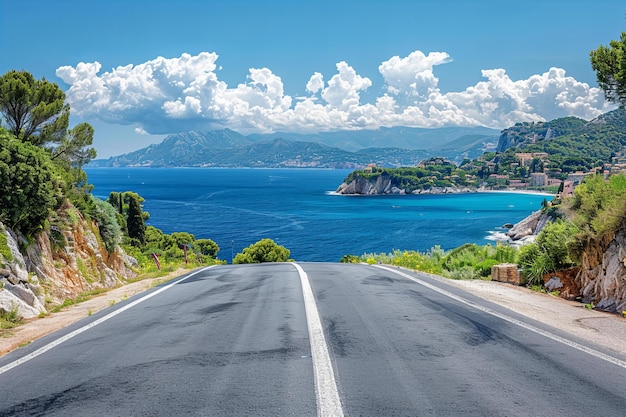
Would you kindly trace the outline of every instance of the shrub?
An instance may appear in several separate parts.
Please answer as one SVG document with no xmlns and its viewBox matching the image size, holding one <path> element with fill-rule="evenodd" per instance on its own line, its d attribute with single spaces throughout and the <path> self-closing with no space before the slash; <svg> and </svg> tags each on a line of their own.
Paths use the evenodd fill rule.
<svg viewBox="0 0 626 417">
<path fill-rule="evenodd" d="M 97 222 L 102 240 L 107 251 L 110 253 L 114 252 L 116 247 L 120 240 L 121 236 L 121 229 L 117 217 L 117 211 L 112 205 L 107 202 L 94 197 L 93 198 L 93 208 L 91 209 L 90 216 Z"/>
<path fill-rule="evenodd" d="M 492 267 L 501 263 L 503 263 L 495 259 L 486 259 L 474 266 L 475 271 L 482 277 L 489 277 L 491 274 Z"/>
<path fill-rule="evenodd" d="M 284 247 L 276 244 L 273 240 L 265 238 L 255 243 L 244 249 L 242 253 L 238 253 L 232 262 L 235 264 L 263 263 L 268 262 L 285 262 L 289 260 L 290 255 L 290 251 Z"/>
<path fill-rule="evenodd" d="M 546 274 L 555 270 L 554 264 L 549 255 L 542 251 L 542 250 L 538 244 L 532 243 L 533 244 L 524 245 L 520 250 L 520 256 L 519 265 L 521 268 L 521 274 L 523 279 L 530 285 L 543 285 L 543 276 Z"/>
<path fill-rule="evenodd" d="M 21 323 L 23 319 L 19 314 L 17 306 L 13 306 L 10 310 L 7 310 L 0 308 L 0 329 L 9 329 L 15 327 Z"/>
<path fill-rule="evenodd" d="M 213 240 L 209 239 L 199 239 L 194 242 L 193 247 L 198 250 L 201 255 L 211 257 L 209 258 L 215 259 L 219 250 L 219 246 Z"/>
<path fill-rule="evenodd" d="M 352 255 L 346 254 L 348 255 L 344 255 L 340 260 L 340 263 L 357 263 L 361 262 L 360 256 Z"/>
<path fill-rule="evenodd" d="M 480 274 L 474 267 L 467 265 L 460 267 L 450 271 L 445 275 L 449 278 L 457 280 L 468 280 L 479 279 L 481 278 Z"/>
</svg>

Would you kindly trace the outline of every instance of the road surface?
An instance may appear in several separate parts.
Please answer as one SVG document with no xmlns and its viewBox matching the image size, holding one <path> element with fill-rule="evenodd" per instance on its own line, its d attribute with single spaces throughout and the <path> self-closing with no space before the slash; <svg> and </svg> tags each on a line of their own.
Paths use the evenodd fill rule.
<svg viewBox="0 0 626 417">
<path fill-rule="evenodd" d="M 323 263 L 277 264 L 219 266 L 195 271 L 89 317 L 0 358 L 0 416 L 36 415 L 57 416 L 119 415 L 249 416 L 620 416 L 626 409 L 626 358 L 617 353 L 604 350 L 496 306 L 428 276 L 380 266 Z"/>
</svg>

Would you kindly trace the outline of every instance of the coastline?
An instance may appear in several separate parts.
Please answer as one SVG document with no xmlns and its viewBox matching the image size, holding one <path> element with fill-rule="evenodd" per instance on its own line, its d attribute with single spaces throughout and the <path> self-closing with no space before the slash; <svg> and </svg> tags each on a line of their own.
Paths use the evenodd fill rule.
<svg viewBox="0 0 626 417">
<path fill-rule="evenodd" d="M 500 190 L 494 190 L 477 188 L 473 189 L 459 189 L 454 187 L 438 188 L 433 188 L 419 192 L 398 192 L 376 193 L 344 193 L 339 191 L 340 187 L 334 191 L 327 191 L 327 195 L 350 196 L 383 196 L 387 195 L 392 196 L 407 195 L 434 195 L 457 194 L 486 193 L 517 194 L 544 196 L 554 198 L 557 194 L 542 191 L 532 190 L 508 189 Z"/>
<path fill-rule="evenodd" d="M 534 190 L 521 190 L 517 189 L 495 190 L 490 190 L 486 189 L 482 190 L 480 189 L 476 191 L 482 193 L 504 193 L 521 194 L 540 195 L 554 197 L 556 197 L 556 194 Z"/>
</svg>

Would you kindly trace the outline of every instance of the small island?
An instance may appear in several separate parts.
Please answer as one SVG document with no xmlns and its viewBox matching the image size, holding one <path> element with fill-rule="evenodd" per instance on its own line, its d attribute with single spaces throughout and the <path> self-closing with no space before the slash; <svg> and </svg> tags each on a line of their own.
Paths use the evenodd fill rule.
<svg viewBox="0 0 626 417">
<path fill-rule="evenodd" d="M 474 176 L 469 176 L 453 163 L 442 158 L 431 158 L 415 167 L 395 168 L 382 168 L 371 164 L 366 169 L 353 171 L 336 190 L 337 194 L 356 195 L 374 195 L 393 194 L 397 195 L 410 194 L 436 194 L 477 192 L 478 187 Z"/>
</svg>

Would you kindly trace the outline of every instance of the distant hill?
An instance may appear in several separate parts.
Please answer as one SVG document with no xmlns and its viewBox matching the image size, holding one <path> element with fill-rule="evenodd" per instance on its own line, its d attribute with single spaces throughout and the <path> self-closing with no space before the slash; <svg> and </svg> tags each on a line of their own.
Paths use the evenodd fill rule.
<svg viewBox="0 0 626 417">
<path fill-rule="evenodd" d="M 339 132 L 327 132 L 316 134 L 301 134 L 279 133 L 264 135 L 256 134 L 245 136 L 228 129 L 206 132 L 196 131 L 170 135 L 161 142 L 133 152 L 103 160 L 94 160 L 88 166 L 95 167 L 151 166 L 158 167 L 179 167 L 196 166 L 219 167 L 298 167 L 357 168 L 372 163 L 387 167 L 415 165 L 425 158 L 436 156 L 442 156 L 454 161 L 475 157 L 495 147 L 499 132 L 492 129 L 478 127 L 474 128 L 443 128 L 439 129 L 383 128 L 378 130 Z"/>
<path fill-rule="evenodd" d="M 375 130 L 364 130 L 333 132 L 322 132 L 314 134 L 281 133 L 265 134 L 252 134 L 247 137 L 257 142 L 265 142 L 273 139 L 280 138 L 292 141 L 324 143 L 329 146 L 353 152 L 367 148 L 383 148 L 390 147 L 406 149 L 421 150 L 435 149 L 466 136 L 479 137 L 485 138 L 489 142 L 494 142 L 501 131 L 484 127 L 460 127 L 426 128 L 395 127 L 389 128 L 383 127 Z"/>
<path fill-rule="evenodd" d="M 551 162 L 565 172 L 590 169 L 611 161 L 611 156 L 622 150 L 626 145 L 626 110 L 618 109 L 604 114 L 589 122 L 573 117 L 560 118 L 548 122 L 520 123 L 503 131 L 500 137 L 496 148 L 498 152 L 504 152 L 510 149 L 525 152 L 544 152 L 548 154 Z"/>
</svg>

